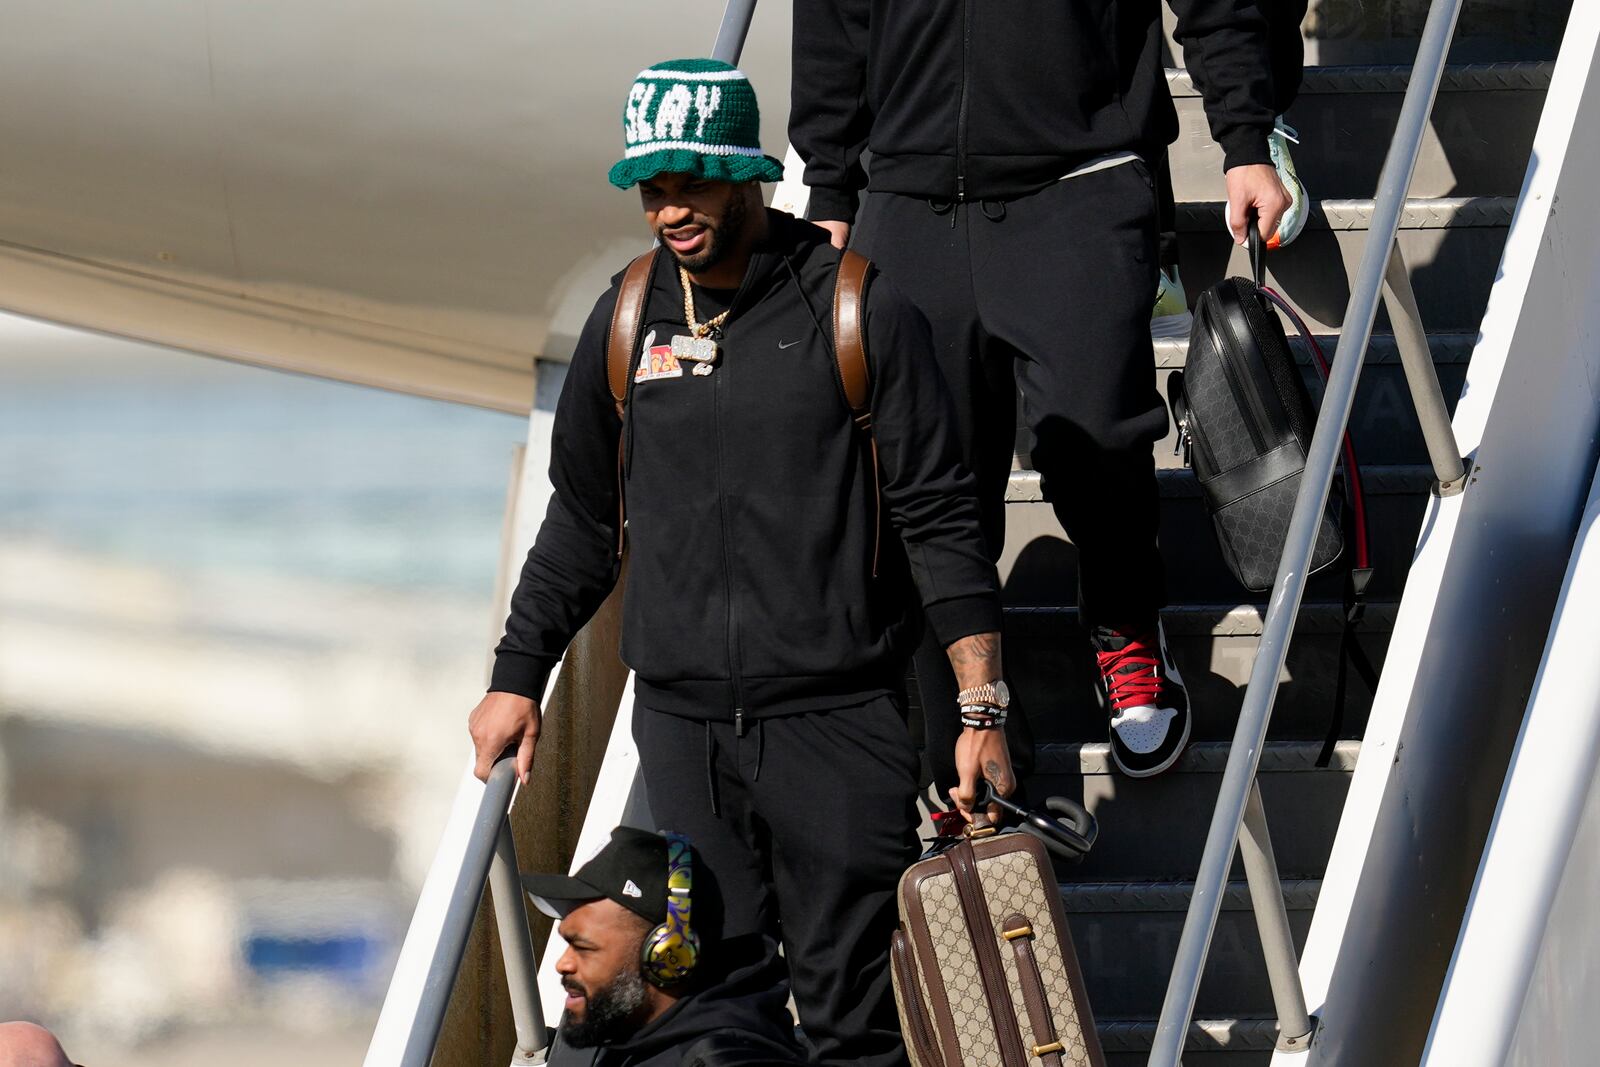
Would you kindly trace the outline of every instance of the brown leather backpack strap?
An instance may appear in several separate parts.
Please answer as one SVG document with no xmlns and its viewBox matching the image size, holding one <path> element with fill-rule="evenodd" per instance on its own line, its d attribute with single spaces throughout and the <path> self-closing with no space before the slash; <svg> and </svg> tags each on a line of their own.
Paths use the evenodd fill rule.
<svg viewBox="0 0 1600 1067">
<path fill-rule="evenodd" d="M 638 339 L 658 249 L 653 248 L 632 261 L 625 271 L 621 282 L 608 336 L 607 361 L 608 382 L 618 416 L 622 416 L 625 406 L 629 373 Z"/>
<path fill-rule="evenodd" d="M 866 283 L 871 261 L 853 250 L 844 250 L 841 255 L 837 276 L 833 308 L 833 339 L 840 377 L 847 403 L 855 421 L 870 432 L 870 379 L 864 336 Z"/>
<path fill-rule="evenodd" d="M 624 415 L 629 375 L 639 336 L 658 249 L 653 248 L 634 259 L 624 272 L 613 313 L 607 340 L 607 377 L 617 416 L 622 419 Z M 617 558 L 622 558 L 625 541 L 626 510 L 624 492 L 625 469 L 624 462 L 625 428 L 619 432 L 617 452 L 617 495 L 618 501 Z"/>
<path fill-rule="evenodd" d="M 866 433 L 872 467 L 876 509 L 872 574 L 877 577 L 881 542 L 882 512 L 881 476 L 875 436 L 872 432 L 870 378 L 865 339 L 865 300 L 870 260 L 856 252 L 846 249 L 841 254 L 837 275 L 833 309 L 833 335 L 835 354 L 841 383 L 853 420 Z"/>
</svg>

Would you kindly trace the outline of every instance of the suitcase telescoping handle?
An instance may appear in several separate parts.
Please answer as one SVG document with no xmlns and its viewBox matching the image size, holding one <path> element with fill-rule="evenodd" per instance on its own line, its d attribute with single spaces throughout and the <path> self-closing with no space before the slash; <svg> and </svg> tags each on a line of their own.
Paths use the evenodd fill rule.
<svg viewBox="0 0 1600 1067">
<path fill-rule="evenodd" d="M 1040 838 L 1047 848 L 1064 859 L 1076 861 L 1091 849 L 1098 835 L 1097 820 L 1079 804 L 1065 797 L 1051 796 L 1044 801 L 1044 811 L 1026 809 L 1005 797 L 998 795 L 986 779 L 979 779 L 974 808 L 981 810 L 992 804 L 999 806 L 1004 812 L 1017 818 L 1023 829 Z"/>
</svg>

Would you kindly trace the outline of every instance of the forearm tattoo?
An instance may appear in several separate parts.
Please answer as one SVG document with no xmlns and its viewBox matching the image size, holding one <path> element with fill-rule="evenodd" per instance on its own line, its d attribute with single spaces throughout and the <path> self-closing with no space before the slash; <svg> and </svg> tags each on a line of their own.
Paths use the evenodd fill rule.
<svg viewBox="0 0 1600 1067">
<path fill-rule="evenodd" d="M 999 679 L 1001 675 L 1001 645 L 999 632 L 970 635 L 955 642 L 948 647 L 947 652 L 960 689 Z"/>
</svg>

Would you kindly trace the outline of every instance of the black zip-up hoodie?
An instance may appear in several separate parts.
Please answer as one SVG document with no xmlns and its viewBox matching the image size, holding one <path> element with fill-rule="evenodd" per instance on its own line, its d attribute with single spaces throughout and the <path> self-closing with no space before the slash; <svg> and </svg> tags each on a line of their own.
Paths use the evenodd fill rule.
<svg viewBox="0 0 1600 1067">
<path fill-rule="evenodd" d="M 811 189 L 809 218 L 852 221 L 867 180 L 860 161 L 864 147 L 871 150 L 870 189 L 947 201 L 1003 199 L 1036 191 L 1088 160 L 1128 150 L 1153 161 L 1178 135 L 1177 119 L 1163 72 L 1159 0 L 794 0 L 790 140 L 806 163 L 805 182 Z M 1186 65 L 1201 88 L 1213 136 L 1225 151 L 1225 167 L 1271 162 L 1266 140 L 1274 121 L 1266 27 L 1253 0 L 1171 0 Z"/>
<path fill-rule="evenodd" d="M 623 477 L 629 548 L 621 651 L 646 707 L 690 717 L 728 720 L 851 706 L 899 689 L 907 658 L 920 638 L 913 608 L 919 593 L 929 625 L 942 643 L 1000 628 L 997 577 L 982 547 L 973 479 L 961 463 L 953 407 L 932 353 L 929 330 L 920 313 L 881 276 L 869 282 L 866 319 L 873 427 L 881 464 L 881 523 L 868 442 L 849 416 L 832 347 L 831 308 L 839 255 L 819 228 L 768 210 L 769 238 L 754 256 L 723 328 L 721 359 L 710 376 L 691 375 L 688 365 L 658 377 L 636 351 L 627 404 Z M 618 420 L 606 377 L 606 339 L 619 285 L 615 278 L 583 329 L 557 408 L 552 443 L 553 500 L 517 584 L 490 688 L 540 698 L 549 670 L 614 585 L 618 572 Z M 641 329 L 645 353 L 686 331 L 681 288 L 670 254 L 659 255 Z"/>
</svg>

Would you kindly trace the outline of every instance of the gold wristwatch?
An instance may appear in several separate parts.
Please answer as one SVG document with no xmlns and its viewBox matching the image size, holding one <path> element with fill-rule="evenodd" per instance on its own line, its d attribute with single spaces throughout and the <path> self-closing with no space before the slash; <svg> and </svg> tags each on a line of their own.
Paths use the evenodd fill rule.
<svg viewBox="0 0 1600 1067">
<path fill-rule="evenodd" d="M 1010 693 L 1006 682 L 1002 679 L 961 690 L 958 694 L 957 700 L 964 710 L 968 705 L 982 705 L 1003 711 L 1009 706 Z"/>
<path fill-rule="evenodd" d="M 1006 721 L 1010 695 L 1008 687 L 1002 679 L 962 690 L 958 694 L 958 702 L 962 727 L 980 729 L 991 729 L 1003 727 Z"/>
</svg>

